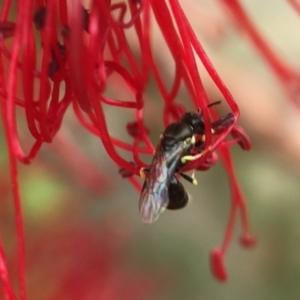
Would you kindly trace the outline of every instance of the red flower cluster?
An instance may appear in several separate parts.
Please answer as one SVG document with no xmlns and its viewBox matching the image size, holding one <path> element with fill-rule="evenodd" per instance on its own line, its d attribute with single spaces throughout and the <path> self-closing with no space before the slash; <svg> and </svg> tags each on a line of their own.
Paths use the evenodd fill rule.
<svg viewBox="0 0 300 300">
<path fill-rule="evenodd" d="M 127 174 L 139 174 L 140 168 L 146 165 L 140 158 L 141 154 L 153 155 L 154 147 L 150 141 L 144 121 L 144 110 L 151 100 L 144 98 L 151 76 L 163 102 L 162 118 L 165 125 L 181 117 L 186 108 L 176 102 L 179 90 L 185 88 L 194 107 L 200 109 L 205 123 L 205 156 L 187 165 L 187 169 L 205 169 L 216 160 L 215 150 L 219 151 L 221 158 L 228 173 L 232 195 L 232 207 L 223 243 L 221 247 L 212 251 L 212 269 L 218 280 L 225 280 L 227 276 L 223 260 L 232 236 L 237 214 L 241 213 L 242 223 L 241 243 L 246 246 L 251 246 L 254 242 L 248 222 L 247 207 L 235 175 L 229 147 L 235 141 L 245 150 L 250 150 L 251 144 L 241 128 L 236 125 L 239 115 L 238 106 L 217 73 L 192 29 L 180 5 L 178 0 L 156 0 L 124 1 L 114 4 L 109 0 L 91 1 L 90 7 L 84 8 L 80 0 L 22 0 L 17 5 L 16 20 L 11 18 L 13 8 L 11 0 L 5 0 L 1 8 L 0 23 L 0 91 L 2 116 L 6 134 L 10 160 L 12 182 L 17 220 L 21 297 L 25 299 L 24 244 L 21 205 L 17 176 L 17 161 L 27 164 L 35 157 L 44 142 L 51 143 L 62 124 L 67 109 L 72 108 L 79 122 L 90 132 L 99 138 L 111 159 Z M 198 68 L 199 61 L 223 96 L 224 100 L 235 117 L 234 123 L 217 136 L 212 136 L 211 129 L 212 121 L 219 119 L 215 107 L 207 108 L 210 101 L 203 86 Z M 164 46 L 169 52 L 175 68 L 171 89 L 167 87 L 153 54 L 152 31 L 152 23 L 156 23 L 164 40 Z M 131 144 L 113 137 L 106 122 L 105 106 L 131 111 L 136 118 L 126 126 L 128 134 L 135 139 Z M 17 123 L 17 115 L 20 110 L 25 116 L 29 136 L 33 142 L 30 146 L 21 145 Z M 1 249 L 1 276 L 7 298 L 14 299 L 9 281 L 3 253 Z M 247 18 L 237 9 L 239 1 L 224 1 L 240 18 L 240 22 L 248 29 Z M 129 162 L 118 153 L 118 148 L 132 153 L 133 164 Z M 139 52 L 131 47 L 129 35 L 137 40 Z M 129 97 L 126 101 L 118 94 L 118 90 L 125 90 Z M 128 178 L 140 191 L 140 182 L 134 177 Z M 109 97 L 106 92 L 113 90 L 120 98 Z M 224 140 L 230 133 L 233 141 Z"/>
</svg>

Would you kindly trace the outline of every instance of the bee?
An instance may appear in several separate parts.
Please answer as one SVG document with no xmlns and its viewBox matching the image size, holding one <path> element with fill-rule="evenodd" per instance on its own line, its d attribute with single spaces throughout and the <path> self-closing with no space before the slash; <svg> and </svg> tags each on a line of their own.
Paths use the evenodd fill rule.
<svg viewBox="0 0 300 300">
<path fill-rule="evenodd" d="M 194 176 L 189 176 L 181 171 L 180 167 L 184 165 L 188 162 L 199 158 L 211 149 L 203 150 L 205 132 L 205 126 L 202 114 L 199 112 L 186 112 L 178 122 L 172 123 L 166 127 L 165 131 L 161 134 L 159 142 L 156 148 L 152 162 L 149 167 L 140 171 L 141 177 L 145 179 L 142 189 L 139 202 L 139 210 L 143 223 L 153 223 L 165 209 L 179 209 L 185 207 L 188 202 L 188 196 L 182 184 L 177 178 L 178 174 L 188 181 L 196 185 L 197 182 Z M 212 134 L 219 134 L 234 123 L 235 117 L 234 113 L 229 113 L 211 124 L 212 130 Z M 193 149 L 195 148 L 197 135 L 203 136 L 197 143 L 197 149 L 203 149 L 197 155 L 191 155 Z"/>
</svg>

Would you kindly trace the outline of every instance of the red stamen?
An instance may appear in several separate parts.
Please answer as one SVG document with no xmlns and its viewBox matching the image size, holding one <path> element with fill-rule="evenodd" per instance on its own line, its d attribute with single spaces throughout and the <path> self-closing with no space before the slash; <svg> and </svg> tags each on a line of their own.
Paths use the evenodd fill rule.
<svg viewBox="0 0 300 300">
<path fill-rule="evenodd" d="M 289 96 L 291 101 L 295 104 L 297 108 L 300 108 L 299 104 L 300 78 L 300 74 L 289 65 L 282 59 L 279 56 L 271 47 L 252 22 L 238 0 L 222 0 L 225 6 L 229 9 L 236 21 L 240 29 L 242 29 L 247 34 L 257 50 L 258 50 L 278 78 Z M 289 1 L 294 6 L 295 8 L 295 1 Z"/>
<path fill-rule="evenodd" d="M 229 177 L 232 194 L 232 207 L 222 247 L 211 252 L 213 271 L 218 279 L 226 280 L 227 276 L 224 261 L 232 236 L 237 214 L 242 214 L 242 231 L 241 244 L 251 247 L 255 242 L 250 230 L 246 204 L 237 181 L 228 147 L 236 141 L 244 151 L 251 148 L 250 140 L 241 128 L 236 125 L 240 112 L 237 104 L 218 74 L 192 29 L 180 5 L 178 0 L 166 1 L 160 0 L 128 1 L 112 4 L 110 0 L 92 1 L 89 8 L 83 8 L 81 0 L 73 0 L 71 5 L 65 0 L 25 0 L 18 4 L 16 22 L 7 21 L 8 15 L 12 15 L 12 0 L 6 0 L 2 7 L 0 23 L 0 87 L 1 105 L 10 161 L 12 188 L 14 199 L 17 233 L 20 294 L 22 300 L 26 298 L 25 283 L 24 238 L 18 180 L 17 160 L 27 164 L 35 158 L 44 142 L 51 143 L 62 125 L 66 111 L 71 103 L 78 123 L 99 139 L 109 156 L 121 170 L 121 175 L 128 178 L 137 191 L 141 190 L 140 179 L 130 174 L 139 175 L 140 168 L 147 166 L 141 159 L 143 153 L 152 157 L 155 149 L 149 137 L 149 133 L 144 122 L 144 112 L 150 102 L 157 103 L 145 94 L 150 82 L 154 84 L 162 104 L 161 120 L 166 126 L 182 117 L 189 103 L 194 104 L 194 110 L 200 109 L 205 125 L 205 143 L 194 149 L 191 154 L 200 158 L 186 165 L 183 170 L 207 170 L 218 160 L 215 150 L 219 150 Z M 81 152 L 75 150 L 75 146 L 67 134 L 62 134 L 54 148 L 70 170 L 84 170 L 86 175 L 76 178 L 92 189 L 100 188 L 94 181 L 104 182 L 106 178 L 95 170 Z M 223 0 L 263 54 L 267 56 L 270 64 L 281 79 L 293 84 L 298 80 L 298 74 L 281 62 L 268 47 L 256 31 L 237 1 Z M 219 89 L 232 113 L 225 124 L 214 123 L 221 119 L 213 106 L 208 109 L 210 101 L 203 85 L 198 64 L 202 64 L 215 85 Z M 163 46 L 170 54 L 175 71 L 169 83 L 165 80 L 159 65 L 155 60 L 153 52 L 155 45 L 151 33 L 153 21 L 157 23 L 157 28 L 164 40 Z M 105 111 L 106 107 L 127 110 L 134 120 L 126 126 L 130 142 L 114 138 L 107 123 Z M 30 150 L 25 154 L 19 138 L 16 110 L 24 110 L 29 137 L 34 139 L 31 145 L 23 147 Z M 0 241 L 0 275 L 8 299 L 15 299 L 7 273 L 2 246 Z M 184 105 L 177 103 L 179 92 L 183 87 L 189 94 Z M 77 164 L 65 155 L 60 148 L 71 150 L 79 160 Z M 133 163 L 128 162 L 118 151 L 120 149 L 130 152 Z M 135 47 L 128 35 L 135 37 L 137 41 Z M 230 133 L 234 139 L 225 141 Z M 8 60 L 9 66 L 4 65 Z"/>
</svg>

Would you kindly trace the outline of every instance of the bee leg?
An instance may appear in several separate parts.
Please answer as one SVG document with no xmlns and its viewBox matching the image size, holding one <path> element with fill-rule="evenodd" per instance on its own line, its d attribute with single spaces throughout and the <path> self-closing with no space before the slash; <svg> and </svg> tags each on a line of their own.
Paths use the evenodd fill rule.
<svg viewBox="0 0 300 300">
<path fill-rule="evenodd" d="M 198 184 L 197 179 L 195 177 L 195 170 L 194 168 L 190 177 L 193 179 L 193 184 L 196 185 Z"/>
<path fill-rule="evenodd" d="M 180 170 L 175 171 L 182 177 L 186 180 L 194 185 L 197 185 L 198 183 L 195 177 L 194 176 L 194 171 L 192 175 L 193 176 L 190 176 L 184 173 Z"/>
<path fill-rule="evenodd" d="M 181 162 L 184 164 L 188 162 L 189 161 L 193 161 L 203 156 L 205 152 L 201 152 L 203 153 L 200 153 L 196 155 L 192 156 L 193 155 L 188 155 L 184 156 L 181 158 Z"/>
<path fill-rule="evenodd" d="M 149 171 L 149 168 L 141 168 L 139 172 L 140 173 L 140 177 L 144 180 L 146 179 L 146 173 L 150 172 Z"/>
<path fill-rule="evenodd" d="M 185 156 L 184 156 L 181 158 L 181 162 L 184 164 L 188 162 L 188 161 L 192 161 L 195 160 L 195 156 L 187 155 Z"/>
<path fill-rule="evenodd" d="M 186 163 L 189 161 L 193 161 L 198 159 L 202 157 L 205 154 L 210 151 L 211 151 L 211 147 L 209 146 L 207 149 L 202 152 L 195 155 L 188 155 L 181 157 L 181 163 L 185 164 Z"/>
</svg>

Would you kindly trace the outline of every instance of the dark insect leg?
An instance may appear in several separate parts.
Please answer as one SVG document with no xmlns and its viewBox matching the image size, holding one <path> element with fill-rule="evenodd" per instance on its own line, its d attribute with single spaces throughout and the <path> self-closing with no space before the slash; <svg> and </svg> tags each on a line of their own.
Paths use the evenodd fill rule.
<svg viewBox="0 0 300 300">
<path fill-rule="evenodd" d="M 190 176 L 184 173 L 180 170 L 178 170 L 180 169 L 176 170 L 176 174 L 177 173 L 186 180 L 194 185 L 197 185 L 197 180 L 192 176 Z"/>
</svg>

